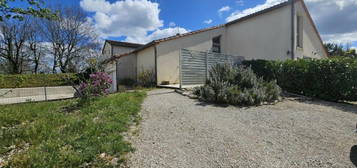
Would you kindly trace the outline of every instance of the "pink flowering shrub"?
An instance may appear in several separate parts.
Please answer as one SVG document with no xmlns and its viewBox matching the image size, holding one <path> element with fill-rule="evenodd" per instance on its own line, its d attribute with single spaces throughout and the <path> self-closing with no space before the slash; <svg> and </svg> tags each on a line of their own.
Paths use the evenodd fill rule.
<svg viewBox="0 0 357 168">
<path fill-rule="evenodd" d="M 78 92 L 79 97 L 83 99 L 87 99 L 93 97 L 103 96 L 104 95 L 109 94 L 109 89 L 111 86 L 112 80 L 109 75 L 103 72 L 95 72 L 97 73 L 90 74 L 89 78 L 90 79 L 85 82 L 82 82 L 79 87 Z"/>
</svg>

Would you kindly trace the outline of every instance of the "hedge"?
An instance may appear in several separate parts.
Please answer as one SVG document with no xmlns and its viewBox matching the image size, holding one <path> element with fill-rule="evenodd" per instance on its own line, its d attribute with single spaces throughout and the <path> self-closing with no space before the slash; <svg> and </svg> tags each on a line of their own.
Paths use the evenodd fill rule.
<svg viewBox="0 0 357 168">
<path fill-rule="evenodd" d="M 66 74 L 31 74 L 11 75 L 0 75 L 0 88 L 20 88 L 33 87 L 54 86 L 60 86 L 71 85 L 71 82 L 76 82 L 78 78 L 76 74 L 72 74 L 68 73 Z"/>
<path fill-rule="evenodd" d="M 349 58 L 334 58 L 332 59 L 326 59 L 318 60 L 314 59 L 308 60 L 303 59 L 294 61 L 295 60 L 281 61 L 274 61 L 258 60 L 244 61 L 243 64 L 247 66 L 251 66 L 253 70 L 257 75 L 262 77 L 266 80 L 277 80 L 279 86 L 285 90 L 290 92 L 332 101 L 357 101 L 357 59 Z"/>
</svg>

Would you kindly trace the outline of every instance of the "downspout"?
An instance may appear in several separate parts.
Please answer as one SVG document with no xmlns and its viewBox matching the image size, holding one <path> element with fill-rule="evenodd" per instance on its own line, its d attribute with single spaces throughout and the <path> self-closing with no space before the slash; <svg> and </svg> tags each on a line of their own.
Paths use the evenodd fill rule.
<svg viewBox="0 0 357 168">
<path fill-rule="evenodd" d="M 295 0 L 291 0 L 291 55 L 293 61 L 295 58 Z"/>
<path fill-rule="evenodd" d="M 113 87 L 116 93 L 118 90 L 118 72 L 117 71 L 118 63 L 115 59 L 115 80 L 116 82 L 114 87 L 113 85 Z M 114 55 L 113 50 L 113 46 L 111 44 L 111 59 Z"/>
<path fill-rule="evenodd" d="M 155 61 L 155 77 L 156 85 L 158 85 L 158 75 L 157 71 L 158 73 L 157 60 L 157 45 L 154 45 L 154 49 Z"/>
</svg>

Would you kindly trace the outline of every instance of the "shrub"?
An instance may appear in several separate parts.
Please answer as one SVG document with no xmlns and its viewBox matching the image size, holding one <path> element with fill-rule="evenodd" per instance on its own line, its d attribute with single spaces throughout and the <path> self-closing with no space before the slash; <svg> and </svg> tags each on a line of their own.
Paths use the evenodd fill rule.
<svg viewBox="0 0 357 168">
<path fill-rule="evenodd" d="M 210 77 L 206 82 L 204 86 L 195 88 L 194 93 L 202 100 L 210 102 L 229 104 L 238 105 L 258 105 L 264 102 L 272 102 L 278 100 L 281 90 L 279 86 L 274 81 L 270 82 L 266 82 L 261 78 L 257 78 L 251 68 L 247 68 L 240 66 L 236 67 L 228 64 L 217 64 L 209 71 Z"/>
<path fill-rule="evenodd" d="M 93 67 L 89 67 L 87 68 L 82 72 L 77 74 L 76 75 L 78 79 L 77 83 L 78 83 L 89 80 L 90 78 L 90 74 L 92 74 L 100 71 L 97 68 Z"/>
<path fill-rule="evenodd" d="M 55 86 L 61 86 L 72 85 L 71 81 L 72 82 L 74 82 L 78 80 L 77 76 L 74 74 L 67 73 L 65 74 L 31 74 L 11 75 L 0 75 L 0 88 L 19 88 L 34 87 Z"/>
<path fill-rule="evenodd" d="M 138 84 L 145 87 L 152 87 L 156 85 L 155 78 L 155 72 L 152 70 L 144 70 L 146 71 L 142 71 L 138 76 Z"/>
<path fill-rule="evenodd" d="M 79 93 L 78 94 L 80 98 L 80 102 L 83 103 L 85 103 L 91 100 L 92 98 L 101 96 L 105 95 L 109 93 L 109 89 L 111 86 L 112 80 L 109 75 L 103 72 L 96 72 L 98 73 L 90 74 L 89 80 L 81 83 L 79 89 L 78 88 Z"/>
<path fill-rule="evenodd" d="M 357 59 L 347 58 L 335 58 L 329 59 L 318 60 L 314 59 L 308 60 L 291 60 L 280 62 L 282 61 L 270 61 L 258 60 L 244 61 L 243 64 L 251 67 L 256 74 L 261 77 L 268 80 L 277 80 L 278 84 L 285 90 L 290 92 L 332 101 L 357 101 Z"/>
</svg>

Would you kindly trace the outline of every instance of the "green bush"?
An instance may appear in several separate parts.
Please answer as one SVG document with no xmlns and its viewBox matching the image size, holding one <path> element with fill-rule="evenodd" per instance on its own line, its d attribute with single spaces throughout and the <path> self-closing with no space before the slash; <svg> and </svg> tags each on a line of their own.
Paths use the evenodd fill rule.
<svg viewBox="0 0 357 168">
<path fill-rule="evenodd" d="M 0 75 L 0 88 L 20 88 L 33 87 L 54 86 L 60 86 L 71 85 L 73 81 L 74 82 L 77 82 L 77 76 L 74 74 L 23 74 L 21 75 Z"/>
<path fill-rule="evenodd" d="M 232 66 L 228 64 L 216 64 L 209 72 L 210 78 L 206 82 L 204 86 L 195 88 L 194 92 L 201 100 L 210 102 L 227 104 L 240 105 L 258 105 L 264 102 L 272 102 L 279 99 L 281 91 L 280 87 L 277 85 L 275 81 L 269 82 L 265 82 L 262 78 L 258 78 L 254 73 L 250 67 L 246 68 L 242 66 L 236 67 Z"/>
<path fill-rule="evenodd" d="M 308 60 L 303 59 L 294 61 L 295 60 L 281 61 L 272 61 L 258 60 L 244 61 L 243 65 L 250 66 L 257 75 L 269 81 L 273 80 L 277 80 L 279 86 L 280 86 L 285 90 L 290 92 L 332 101 L 357 101 L 357 59 L 347 58 L 334 58 L 332 59 L 328 59 L 318 60 L 314 59 Z"/>
</svg>

